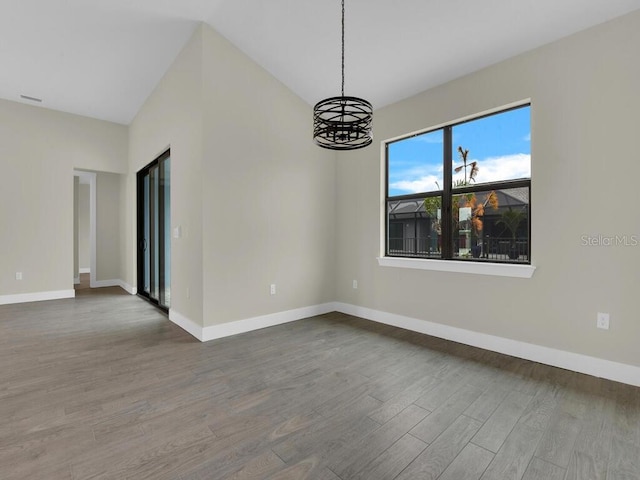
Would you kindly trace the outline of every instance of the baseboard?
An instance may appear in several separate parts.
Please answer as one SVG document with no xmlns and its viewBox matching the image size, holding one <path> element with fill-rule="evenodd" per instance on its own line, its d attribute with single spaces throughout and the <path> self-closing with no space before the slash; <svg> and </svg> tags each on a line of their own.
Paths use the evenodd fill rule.
<svg viewBox="0 0 640 480">
<path fill-rule="evenodd" d="M 121 280 L 119 280 L 119 286 L 125 290 L 125 291 L 131 295 L 136 295 L 137 293 L 137 288 L 132 286 L 129 284 Z"/>
<path fill-rule="evenodd" d="M 620 363 L 528 343 L 476 332 L 418 319 L 343 303 L 336 302 L 334 306 L 336 311 L 381 323 L 449 340 L 468 345 L 577 372 L 636 386 L 640 386 L 640 367 Z"/>
<path fill-rule="evenodd" d="M 52 300 L 74 298 L 75 296 L 75 290 L 66 290 L 42 292 L 8 295 L 0 296 L 0 305 L 16 304 L 23 303 L 43 301 Z"/>
<path fill-rule="evenodd" d="M 79 268 L 79 273 L 82 274 L 86 274 L 90 273 L 91 270 L 90 267 L 83 267 Z"/>
<path fill-rule="evenodd" d="M 335 307 L 334 303 L 327 303 L 318 305 L 290 310 L 236 321 L 205 327 L 203 331 L 202 341 L 207 341 L 252 331 L 291 322 L 302 319 L 335 311 Z"/>
<path fill-rule="evenodd" d="M 169 319 L 199 340 L 204 342 L 230 336 L 291 322 L 302 319 L 335 311 L 335 304 L 331 303 L 327 303 L 313 306 L 300 308 L 231 322 L 205 327 L 204 328 L 185 316 L 170 308 L 169 315 Z"/>
<path fill-rule="evenodd" d="M 192 320 L 173 309 L 169 309 L 169 319 L 175 324 L 193 336 L 198 340 L 203 341 L 203 327 L 197 324 Z"/>
<path fill-rule="evenodd" d="M 170 310 L 169 315 L 170 320 L 201 341 L 207 341 L 261 329 L 335 311 L 363 318 L 368 320 L 409 330 L 515 357 L 640 387 L 640 367 L 620 363 L 491 335 L 367 308 L 339 302 L 335 302 L 280 312 L 207 327 L 202 327 L 174 310 Z"/>
<path fill-rule="evenodd" d="M 95 288 L 112 287 L 116 286 L 122 288 L 130 294 L 135 295 L 138 290 L 122 280 L 118 279 L 112 280 L 101 280 L 91 283 L 91 288 Z"/>
</svg>

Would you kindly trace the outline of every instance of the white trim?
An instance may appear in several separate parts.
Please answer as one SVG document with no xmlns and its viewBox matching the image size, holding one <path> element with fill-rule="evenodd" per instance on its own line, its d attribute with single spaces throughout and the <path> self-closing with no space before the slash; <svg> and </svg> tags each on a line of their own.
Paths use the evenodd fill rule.
<svg viewBox="0 0 640 480">
<path fill-rule="evenodd" d="M 367 319 L 373 321 L 465 344 L 508 355 L 586 374 L 636 386 L 640 386 L 640 367 L 606 360 L 496 336 L 476 332 L 427 321 L 343 303 L 337 302 L 335 306 L 337 311 Z"/>
<path fill-rule="evenodd" d="M 80 277 L 78 276 L 79 277 L 74 277 L 74 285 L 80 284 Z"/>
<path fill-rule="evenodd" d="M 120 287 L 129 293 L 129 294 L 134 295 L 137 293 L 137 289 L 120 279 L 115 279 L 111 280 L 100 280 L 94 281 L 90 288 L 118 287 Z"/>
<path fill-rule="evenodd" d="M 119 280 L 119 286 L 125 290 L 125 291 L 131 295 L 136 295 L 137 293 L 137 288 L 132 286 L 124 281 L 123 280 Z"/>
<path fill-rule="evenodd" d="M 187 317 L 181 314 L 173 309 L 169 309 L 169 320 L 193 336 L 200 341 L 203 341 L 203 328 Z"/>
<path fill-rule="evenodd" d="M 326 303 L 323 304 L 295 309 L 226 323 L 205 327 L 203 331 L 203 341 L 207 341 L 278 325 L 291 322 L 302 319 L 335 311 L 335 303 Z"/>
<path fill-rule="evenodd" d="M 81 267 L 83 268 L 79 268 L 79 273 L 82 274 L 90 273 L 91 272 L 91 268 L 89 267 Z"/>
<path fill-rule="evenodd" d="M 334 302 L 280 312 L 211 326 L 203 327 L 173 309 L 169 309 L 169 319 L 199 340 L 203 342 L 239 334 L 291 322 L 310 317 L 336 311 Z"/>
<path fill-rule="evenodd" d="M 73 298 L 75 297 L 75 290 L 70 290 L 51 291 L 8 295 L 0 296 L 0 305 L 4 305 L 43 301 Z"/>
<path fill-rule="evenodd" d="M 528 265 L 508 264 L 459 261 L 451 260 L 424 259 L 397 257 L 377 257 L 379 266 L 388 267 L 406 268 L 458 273 L 464 273 L 521 278 L 531 278 L 536 270 L 536 266 Z"/>
</svg>

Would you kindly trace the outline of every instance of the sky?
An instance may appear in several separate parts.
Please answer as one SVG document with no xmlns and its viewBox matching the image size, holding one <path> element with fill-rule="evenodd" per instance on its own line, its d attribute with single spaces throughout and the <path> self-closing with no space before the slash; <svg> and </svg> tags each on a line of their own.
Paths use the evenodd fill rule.
<svg viewBox="0 0 640 480">
<path fill-rule="evenodd" d="M 527 106 L 454 126 L 453 131 L 454 168 L 462 164 L 457 150 L 459 146 L 470 151 L 466 163 L 477 161 L 479 169 L 475 184 L 495 181 L 530 177 L 530 107 Z M 443 131 L 439 130 L 395 142 L 389 145 L 389 195 L 393 196 L 440 190 L 443 184 Z M 453 173 L 453 179 L 464 179 L 464 170 L 457 174 Z"/>
</svg>

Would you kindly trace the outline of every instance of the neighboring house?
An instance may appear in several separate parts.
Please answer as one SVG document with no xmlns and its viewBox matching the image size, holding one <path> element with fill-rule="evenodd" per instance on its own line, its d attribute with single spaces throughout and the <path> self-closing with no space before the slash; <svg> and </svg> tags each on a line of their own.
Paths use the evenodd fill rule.
<svg viewBox="0 0 640 480">
<path fill-rule="evenodd" d="M 498 199 L 498 208 L 494 209 L 486 205 L 482 221 L 483 227 L 481 232 L 473 232 L 470 223 L 470 209 L 460 208 L 459 215 L 459 223 L 455 227 L 456 231 L 454 250 L 462 257 L 473 256 L 471 247 L 477 245 L 481 247 L 476 251 L 478 258 L 488 258 L 494 260 L 509 260 L 509 249 L 511 248 L 512 234 L 501 221 L 503 213 L 511 209 L 528 214 L 528 201 L 529 193 L 527 188 L 515 188 L 507 190 L 499 190 L 495 192 Z M 426 212 L 423 199 L 409 199 L 390 202 L 388 231 L 389 247 L 389 254 L 396 255 L 432 258 L 440 256 L 440 211 L 434 216 L 432 212 Z M 529 248 L 527 222 L 522 222 L 515 233 L 518 256 L 516 261 L 527 262 L 529 257 Z M 478 197 L 483 201 L 484 195 L 479 193 Z"/>
</svg>

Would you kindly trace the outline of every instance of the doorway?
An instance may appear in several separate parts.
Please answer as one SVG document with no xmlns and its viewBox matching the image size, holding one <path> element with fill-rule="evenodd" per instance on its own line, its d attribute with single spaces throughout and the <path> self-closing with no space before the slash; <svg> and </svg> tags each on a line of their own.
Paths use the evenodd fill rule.
<svg viewBox="0 0 640 480">
<path fill-rule="evenodd" d="M 138 246 L 137 265 L 137 290 L 138 294 L 163 310 L 168 311 L 171 301 L 171 228 L 170 205 L 170 151 L 168 150 L 137 173 L 137 242 Z"/>
<path fill-rule="evenodd" d="M 91 289 L 97 286 L 96 275 L 96 256 L 97 244 L 96 231 L 97 227 L 96 220 L 96 193 L 97 173 L 83 170 L 74 170 L 74 285 L 88 283 Z"/>
</svg>

